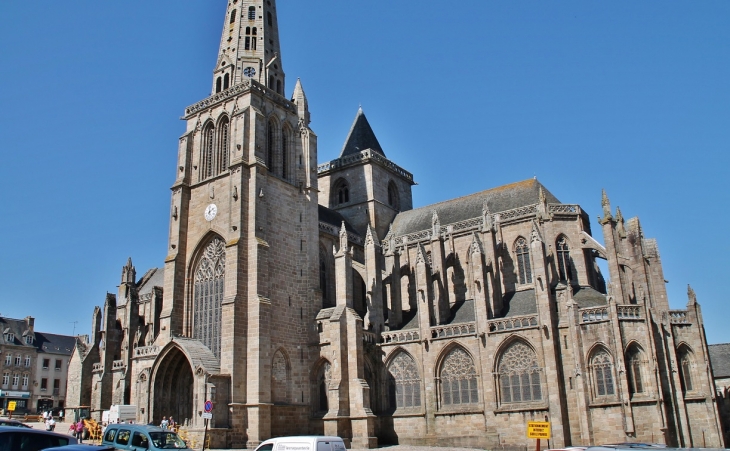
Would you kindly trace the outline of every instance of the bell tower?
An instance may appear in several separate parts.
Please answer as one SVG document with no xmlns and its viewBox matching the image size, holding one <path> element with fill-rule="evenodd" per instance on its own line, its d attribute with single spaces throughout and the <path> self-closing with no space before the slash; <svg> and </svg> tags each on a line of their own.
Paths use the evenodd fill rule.
<svg viewBox="0 0 730 451">
<path fill-rule="evenodd" d="M 226 15 L 217 62 L 214 71 L 212 94 L 221 92 L 247 79 L 253 79 L 279 94 L 284 96 L 285 77 L 281 58 L 275 0 L 229 0 Z"/>
<path fill-rule="evenodd" d="M 318 310 L 312 300 L 318 297 L 318 236 L 317 140 L 311 129 L 307 100 L 301 83 L 297 81 L 290 98 L 285 98 L 275 0 L 228 0 L 211 95 L 186 108 L 182 118 L 187 128 L 179 140 L 170 211 L 169 241 L 165 263 L 165 281 L 157 346 L 189 347 L 187 354 L 205 356 L 206 365 L 188 362 L 208 383 L 188 388 L 196 399 L 211 399 L 216 406 L 212 427 L 230 428 L 229 443 L 235 448 L 254 447 L 262 440 L 270 437 L 283 416 L 276 414 L 273 401 L 308 405 L 309 391 L 284 391 L 272 389 L 272 356 L 277 353 L 278 362 L 288 362 L 288 371 L 276 373 L 285 387 L 305 387 L 308 383 L 310 325 Z M 148 409 L 154 416 L 166 409 L 165 399 L 153 398 Z M 193 425 L 202 427 L 202 420 L 195 415 Z M 185 413 L 198 408 L 190 404 Z"/>
</svg>

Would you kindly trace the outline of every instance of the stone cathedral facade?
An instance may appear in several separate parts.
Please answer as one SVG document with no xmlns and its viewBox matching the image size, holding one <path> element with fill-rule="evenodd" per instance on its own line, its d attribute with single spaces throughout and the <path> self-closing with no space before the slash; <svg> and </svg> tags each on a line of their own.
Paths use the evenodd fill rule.
<svg viewBox="0 0 730 451">
<path fill-rule="evenodd" d="M 163 267 L 150 270 L 138 279 L 131 260 L 124 266 L 117 295 L 108 294 L 103 307 L 94 310 L 91 336 L 79 341 L 72 359 L 67 403 L 103 410 L 114 404 L 136 404 L 140 423 L 172 415 L 193 434 L 203 431 L 200 416 L 205 399 L 214 401 L 212 447 L 251 447 L 272 436 L 307 434 L 341 435 L 354 448 L 390 443 L 519 447 L 534 445 L 524 435 L 527 420 L 550 420 L 553 447 L 632 441 L 664 442 L 677 446 L 723 446 L 700 308 L 690 288 L 686 310 L 670 310 L 657 242 L 646 237 L 637 218 L 625 220 L 604 193 L 599 224 L 605 246 L 593 238 L 588 214 L 580 206 L 561 202 L 536 180 L 526 180 L 416 209 L 412 206 L 413 175 L 388 159 L 362 111 L 358 111 L 339 158 L 318 165 L 317 137 L 311 129 L 307 99 L 299 80 L 291 96 L 286 96 L 275 0 L 229 0 L 211 96 L 185 109 L 171 198 L 168 252 Z M 610 273 L 605 281 L 595 260 L 606 259 Z"/>
</svg>

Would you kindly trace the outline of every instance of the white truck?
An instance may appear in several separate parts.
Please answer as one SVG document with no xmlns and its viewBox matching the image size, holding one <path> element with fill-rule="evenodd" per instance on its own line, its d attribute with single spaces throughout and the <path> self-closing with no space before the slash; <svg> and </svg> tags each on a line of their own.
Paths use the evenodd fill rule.
<svg viewBox="0 0 730 451">
<path fill-rule="evenodd" d="M 110 408 L 108 418 L 108 423 L 112 424 L 124 422 L 136 421 L 137 407 L 134 405 L 112 405 Z"/>
</svg>

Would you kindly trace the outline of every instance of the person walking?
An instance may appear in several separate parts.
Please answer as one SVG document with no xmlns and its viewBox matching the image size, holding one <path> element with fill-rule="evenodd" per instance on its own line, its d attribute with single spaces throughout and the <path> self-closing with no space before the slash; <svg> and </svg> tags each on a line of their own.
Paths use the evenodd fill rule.
<svg viewBox="0 0 730 451">
<path fill-rule="evenodd" d="M 83 419 L 84 418 L 80 419 L 76 425 L 75 431 L 76 433 L 76 437 L 78 441 L 78 443 L 83 443 L 84 427 L 84 423 Z"/>
</svg>

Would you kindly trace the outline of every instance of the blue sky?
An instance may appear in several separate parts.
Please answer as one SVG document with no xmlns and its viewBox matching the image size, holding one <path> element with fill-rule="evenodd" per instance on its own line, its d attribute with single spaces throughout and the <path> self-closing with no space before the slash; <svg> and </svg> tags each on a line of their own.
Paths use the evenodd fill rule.
<svg viewBox="0 0 730 451">
<path fill-rule="evenodd" d="M 318 1 L 278 0 L 279 22 L 288 95 L 300 77 L 309 100 L 313 128 L 319 137 L 319 162 L 336 158 L 359 105 L 363 108 L 388 157 L 415 175 L 414 200 L 416 207 L 535 176 L 563 202 L 580 204 L 590 215 L 595 236 L 603 242 L 597 222 L 602 187 L 626 217 L 639 216 L 646 236 L 658 238 L 672 308 L 685 308 L 687 283 L 694 287 L 703 311 L 709 343 L 729 342 L 725 257 L 730 254 L 725 228 L 730 221 L 729 191 L 730 136 L 730 1 L 501 2 L 482 0 L 451 2 L 424 0 Z M 209 96 L 226 2 L 157 0 L 42 2 L 0 1 L 0 205 L 0 315 L 19 318 L 34 315 L 38 331 L 89 333 L 93 306 L 102 304 L 107 291 L 115 292 L 125 260 L 131 255 L 140 277 L 148 268 L 162 265 L 166 250 L 170 191 L 175 174 L 177 139 L 185 129 L 179 118 L 186 106 Z"/>
</svg>

